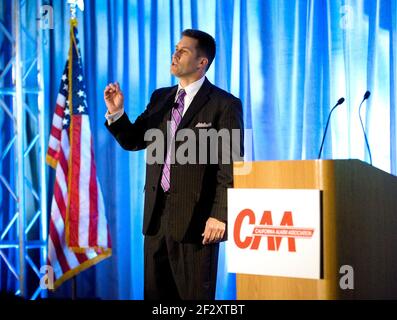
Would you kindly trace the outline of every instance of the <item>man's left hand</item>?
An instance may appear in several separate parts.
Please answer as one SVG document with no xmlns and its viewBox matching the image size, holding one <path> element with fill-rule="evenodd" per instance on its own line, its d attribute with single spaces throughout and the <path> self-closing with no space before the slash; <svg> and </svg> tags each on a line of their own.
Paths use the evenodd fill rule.
<svg viewBox="0 0 397 320">
<path fill-rule="evenodd" d="M 206 223 L 205 229 L 203 234 L 201 235 L 204 237 L 202 243 L 204 245 L 218 242 L 222 240 L 225 232 L 226 227 L 225 223 L 215 218 L 209 217 Z"/>
</svg>

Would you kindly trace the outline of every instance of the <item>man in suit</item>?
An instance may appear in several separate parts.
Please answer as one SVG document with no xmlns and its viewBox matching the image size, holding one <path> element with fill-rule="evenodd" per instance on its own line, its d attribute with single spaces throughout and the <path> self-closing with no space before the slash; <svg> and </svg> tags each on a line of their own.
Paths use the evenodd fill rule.
<svg viewBox="0 0 397 320">
<path fill-rule="evenodd" d="M 171 161 L 171 150 L 177 150 L 181 143 L 178 139 L 178 133 L 183 129 L 191 129 L 198 138 L 200 130 L 226 130 L 231 133 L 232 129 L 243 130 L 242 106 L 239 99 L 211 84 L 204 75 L 215 57 L 216 48 L 214 39 L 207 33 L 197 30 L 188 29 L 184 31 L 172 57 L 171 73 L 179 79 L 179 85 L 155 90 L 145 111 L 132 124 L 124 112 L 123 103 L 123 96 L 118 83 L 111 83 L 105 88 L 104 95 L 107 109 L 105 125 L 124 149 L 133 151 L 145 148 L 150 144 L 145 138 L 145 133 L 152 129 L 156 129 L 169 136 L 172 143 L 164 143 L 164 154 L 161 163 L 147 164 L 146 174 L 143 231 L 145 236 L 144 249 L 144 299 L 214 299 L 216 282 L 219 242 L 226 239 L 227 203 L 227 188 L 233 187 L 232 161 L 222 161 L 219 149 L 216 157 L 219 161 L 215 163 L 209 161 L 210 155 L 205 154 L 199 162 L 200 155 L 196 155 L 192 161 L 183 164 Z M 240 135 L 239 153 L 242 154 L 242 140 Z M 202 147 L 202 141 L 192 143 L 197 147 Z M 205 147 L 199 151 L 208 150 L 214 153 L 214 149 Z"/>
</svg>

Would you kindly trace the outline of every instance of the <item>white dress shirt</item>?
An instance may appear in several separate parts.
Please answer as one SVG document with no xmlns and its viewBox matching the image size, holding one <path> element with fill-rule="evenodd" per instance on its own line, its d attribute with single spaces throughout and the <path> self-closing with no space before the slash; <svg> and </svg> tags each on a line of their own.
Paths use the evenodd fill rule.
<svg viewBox="0 0 397 320">
<path fill-rule="evenodd" d="M 201 87 L 202 85 L 205 80 L 205 76 L 203 76 L 203 77 L 196 81 L 190 84 L 184 88 L 179 84 L 181 83 L 178 84 L 178 88 L 174 101 L 176 102 L 178 94 L 178 93 L 181 89 L 185 89 L 186 94 L 184 98 L 184 109 L 182 114 L 182 118 L 183 117 L 190 105 L 193 99 Z M 121 118 L 121 117 L 124 113 L 124 108 L 123 106 L 120 110 L 110 115 L 108 111 L 107 111 L 105 115 L 105 117 L 108 121 L 108 125 L 110 125 L 116 121 Z"/>
</svg>

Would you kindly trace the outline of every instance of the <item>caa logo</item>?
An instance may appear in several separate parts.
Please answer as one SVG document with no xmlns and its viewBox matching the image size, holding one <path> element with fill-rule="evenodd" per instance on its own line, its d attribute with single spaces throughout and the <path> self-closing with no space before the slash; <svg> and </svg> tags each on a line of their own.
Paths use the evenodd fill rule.
<svg viewBox="0 0 397 320">
<path fill-rule="evenodd" d="M 288 252 L 296 252 L 296 247 L 295 238 L 304 238 L 308 239 L 312 238 L 314 232 L 314 228 L 298 228 L 294 227 L 292 211 L 285 211 L 278 227 L 273 225 L 272 211 L 264 211 L 258 226 L 256 223 L 256 217 L 254 212 L 250 209 L 243 209 L 238 215 L 234 224 L 233 236 L 236 246 L 241 249 L 257 250 L 263 237 L 267 237 L 267 249 L 270 251 L 278 251 L 283 238 L 287 238 L 288 242 Z M 242 236 L 243 223 L 248 223 L 248 226 L 253 226 L 252 235 Z"/>
</svg>

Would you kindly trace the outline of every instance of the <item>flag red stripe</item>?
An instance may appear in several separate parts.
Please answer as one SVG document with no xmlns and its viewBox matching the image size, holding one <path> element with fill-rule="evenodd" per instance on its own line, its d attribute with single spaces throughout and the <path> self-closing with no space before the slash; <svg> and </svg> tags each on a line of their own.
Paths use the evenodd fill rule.
<svg viewBox="0 0 397 320">
<path fill-rule="evenodd" d="M 80 253 L 75 253 L 75 255 L 80 264 L 81 264 L 88 260 L 88 258 L 86 254 Z"/>
<path fill-rule="evenodd" d="M 58 157 L 58 152 L 53 149 L 49 147 L 47 153 L 48 155 L 55 159 L 59 158 Z"/>
<path fill-rule="evenodd" d="M 66 183 L 67 185 L 68 169 L 68 165 L 67 160 L 64 153 L 62 147 L 59 153 L 59 163 L 61 166 L 63 172 L 66 179 Z"/>
<path fill-rule="evenodd" d="M 107 227 L 107 242 L 108 248 L 111 248 L 112 247 L 112 243 L 110 235 L 109 226 L 108 224 Z"/>
<path fill-rule="evenodd" d="M 90 183 L 89 187 L 90 197 L 90 217 L 89 222 L 90 220 L 89 231 L 89 246 L 97 246 L 98 244 L 98 193 L 96 177 L 96 166 L 94 161 L 93 142 L 91 138 L 91 164 Z"/>
<path fill-rule="evenodd" d="M 62 194 L 62 191 L 59 185 L 57 180 L 55 180 L 54 191 L 54 197 L 63 220 L 65 221 L 65 217 L 66 209 L 65 201 Z"/>
<path fill-rule="evenodd" d="M 81 127 L 81 116 L 72 116 L 71 135 L 71 148 L 69 158 L 72 157 L 70 165 L 71 165 L 70 188 L 69 192 L 70 192 L 69 220 L 69 245 L 75 247 L 79 246 L 79 202 L 80 204 L 79 195 L 80 189 L 79 185 L 80 177 L 80 169 Z"/>
<path fill-rule="evenodd" d="M 52 126 L 51 129 L 51 135 L 58 140 L 61 140 L 61 130 L 58 128 L 54 126 Z"/>
<path fill-rule="evenodd" d="M 62 248 L 58 233 L 52 220 L 51 218 L 50 225 L 50 237 L 53 243 L 54 249 L 55 247 L 56 255 L 57 259 L 62 269 L 63 273 L 64 273 L 70 270 L 70 268 L 66 258 L 62 249 Z"/>
<path fill-rule="evenodd" d="M 56 114 L 60 117 L 63 118 L 64 116 L 64 108 L 58 104 L 56 104 L 55 113 Z"/>
</svg>

